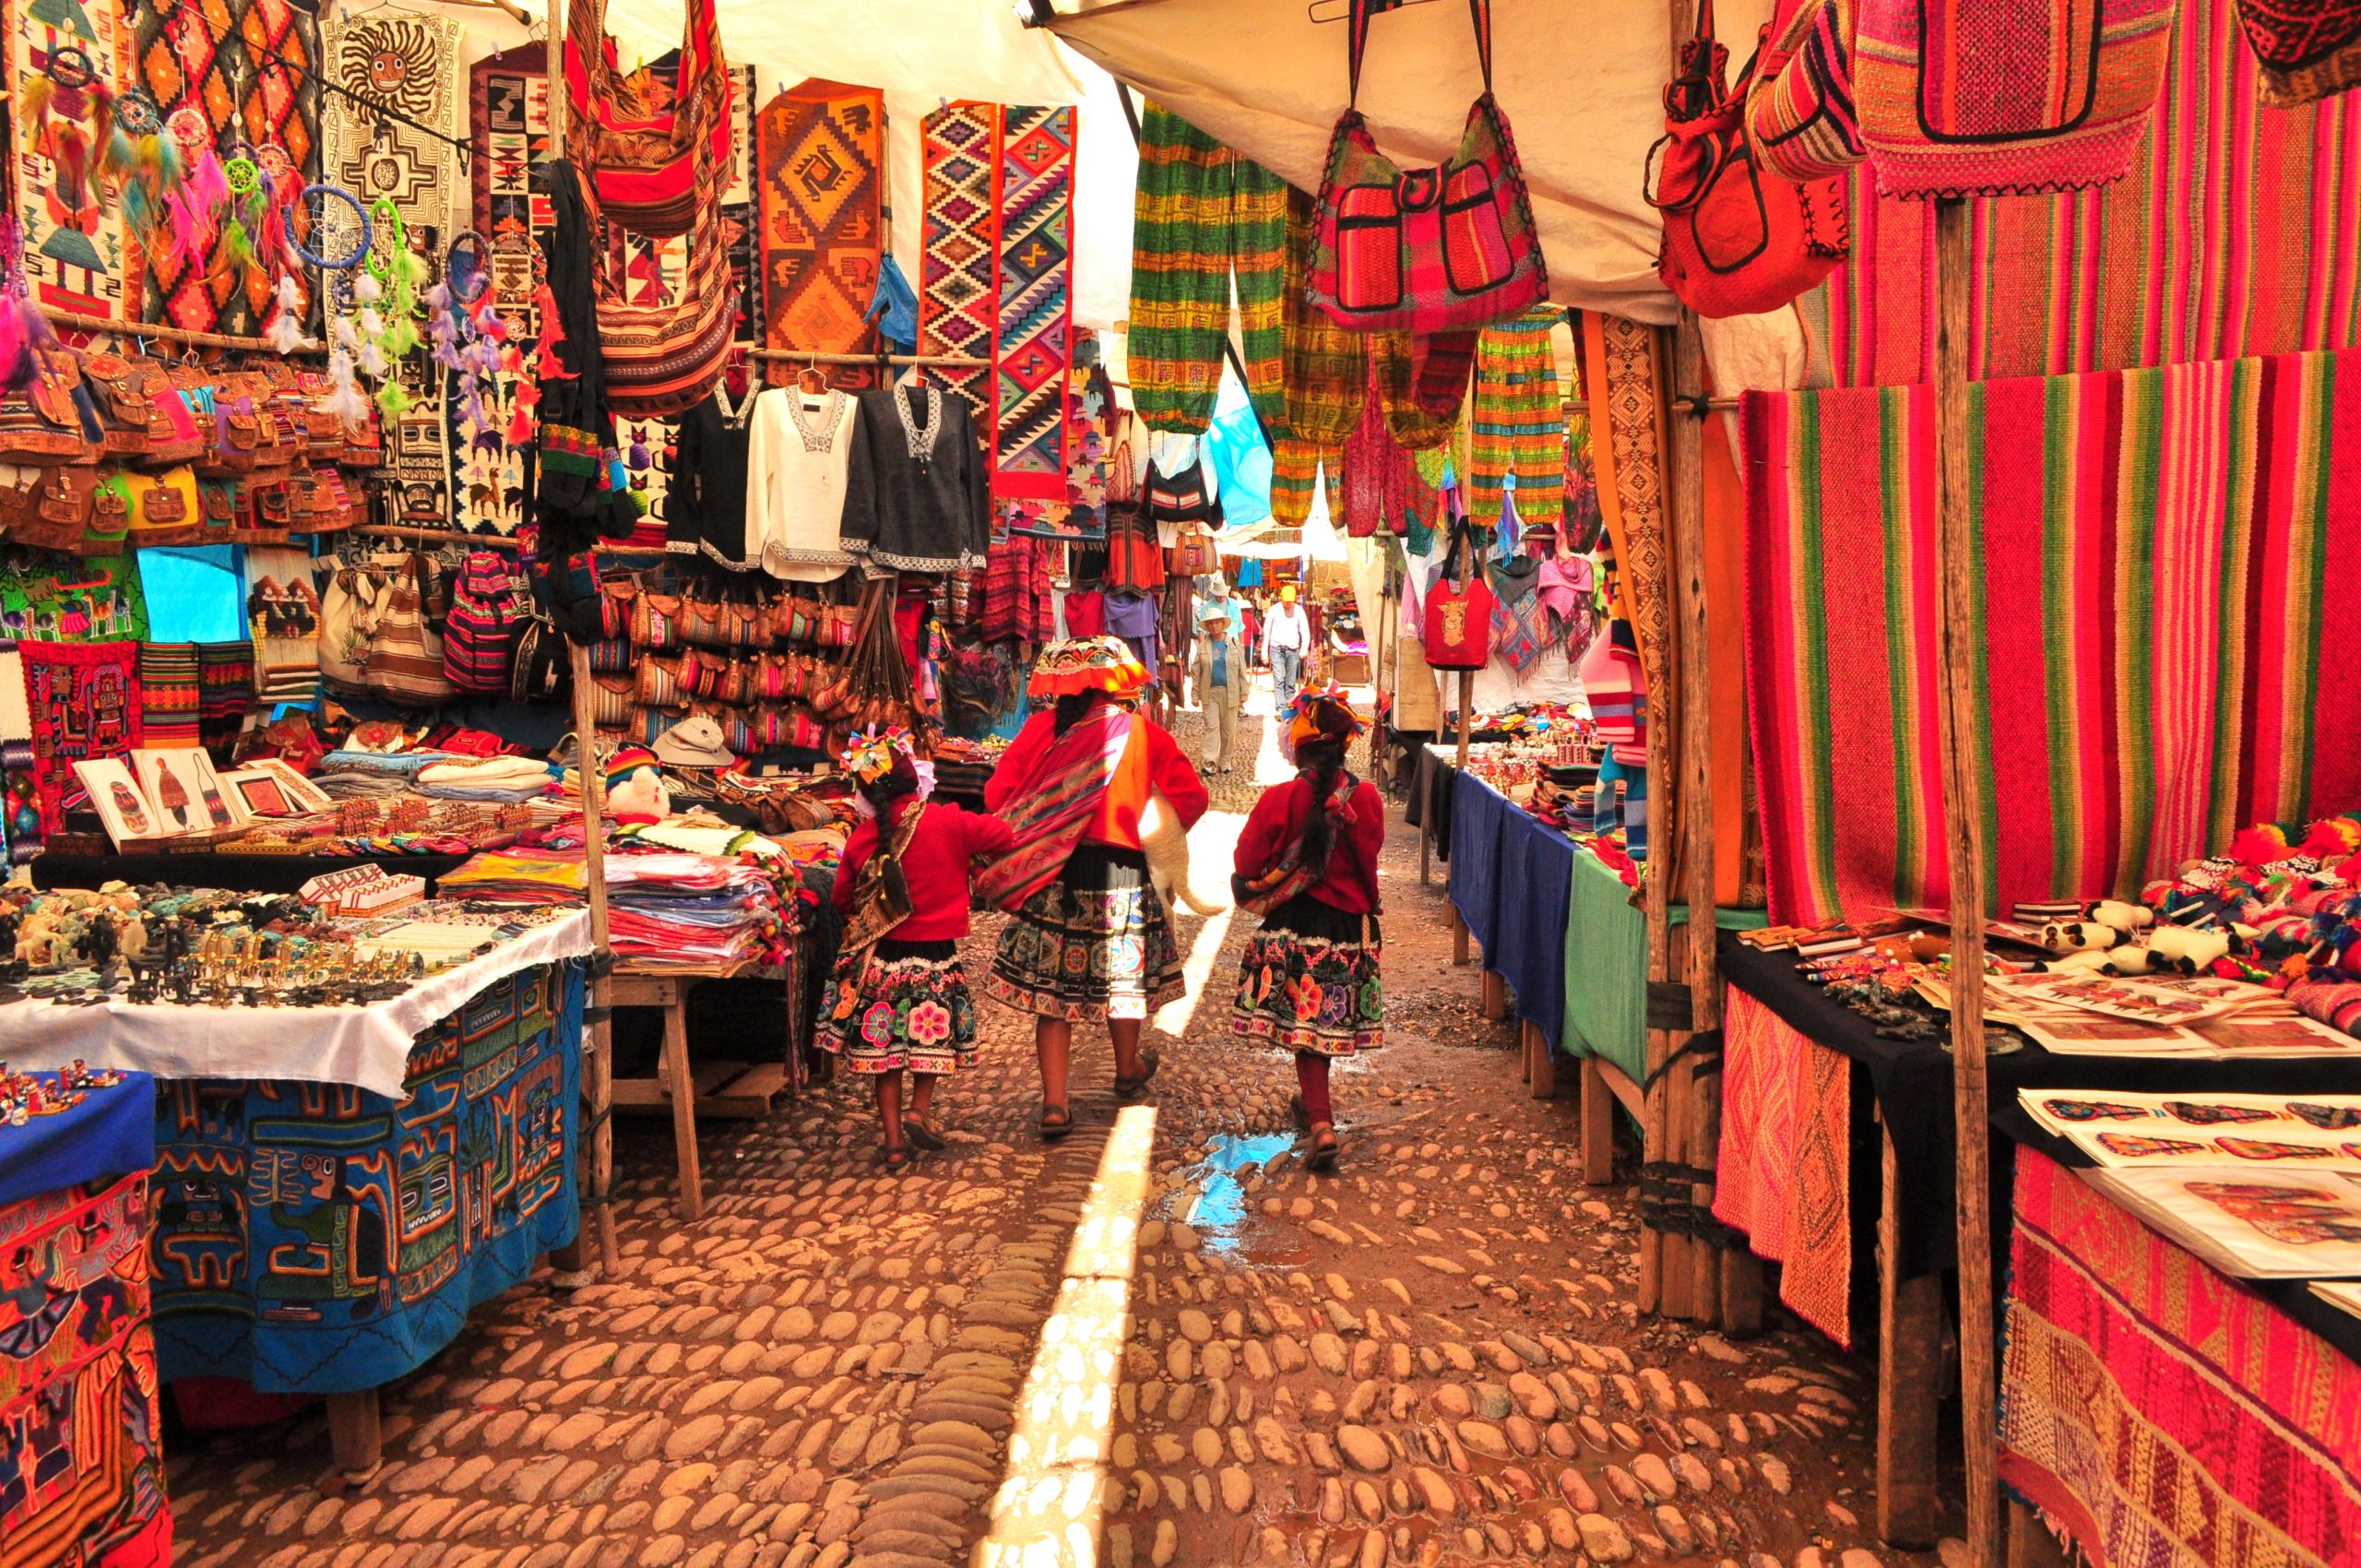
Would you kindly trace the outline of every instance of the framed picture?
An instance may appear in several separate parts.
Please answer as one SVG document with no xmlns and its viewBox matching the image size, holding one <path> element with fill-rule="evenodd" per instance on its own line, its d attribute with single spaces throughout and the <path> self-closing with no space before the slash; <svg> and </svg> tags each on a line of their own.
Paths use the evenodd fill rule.
<svg viewBox="0 0 2361 1568">
<path fill-rule="evenodd" d="M 253 759 L 240 772 L 245 773 L 264 772 L 278 781 L 293 814 L 308 814 L 331 811 L 336 807 L 334 800 L 284 759 L 277 757 Z"/>
<path fill-rule="evenodd" d="M 164 836 L 219 831 L 243 826 L 251 817 L 242 814 L 213 768 L 209 756 L 201 747 L 163 750 L 140 749 L 133 753 L 134 768 L 150 803 L 160 819 Z"/>
<path fill-rule="evenodd" d="M 255 818 L 286 818 L 308 814 L 290 799 L 285 782 L 275 774 L 260 768 L 243 768 L 221 775 L 220 779 L 223 788 L 248 816 Z"/>
<path fill-rule="evenodd" d="M 113 843 L 119 848 L 127 841 L 153 839 L 167 835 L 153 806 L 146 798 L 129 765 L 122 759 L 78 760 L 73 766 L 77 778 L 85 788 Z"/>
</svg>

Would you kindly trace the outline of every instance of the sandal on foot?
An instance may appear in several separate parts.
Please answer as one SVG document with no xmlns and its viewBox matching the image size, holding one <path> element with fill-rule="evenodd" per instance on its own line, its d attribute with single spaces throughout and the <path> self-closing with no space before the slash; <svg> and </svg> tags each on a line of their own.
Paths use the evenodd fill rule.
<svg viewBox="0 0 2361 1568">
<path fill-rule="evenodd" d="M 1311 1146 L 1304 1160 L 1309 1170 L 1325 1172 L 1333 1168 L 1341 1149 L 1341 1139 L 1331 1123 L 1313 1123 Z"/>
<path fill-rule="evenodd" d="M 1044 1106 L 1039 1118 L 1039 1138 L 1046 1143 L 1060 1141 L 1074 1130 L 1071 1113 L 1066 1106 Z"/>
<path fill-rule="evenodd" d="M 1291 1117 L 1299 1134 L 1308 1134 L 1312 1126 L 1306 1105 L 1300 1094 L 1290 1096 L 1289 1109 Z"/>
<path fill-rule="evenodd" d="M 1115 1078 L 1115 1089 L 1118 1097 L 1127 1099 L 1139 1095 L 1155 1075 L 1160 1064 L 1159 1052 L 1153 1048 L 1144 1048 L 1139 1051 L 1142 1070 L 1136 1076 L 1127 1076 L 1118 1073 Z"/>
<path fill-rule="evenodd" d="M 912 1146 L 921 1150 L 939 1151 L 946 1146 L 945 1140 L 931 1127 L 930 1120 L 922 1115 L 906 1114 L 903 1122 L 905 1135 Z"/>
<path fill-rule="evenodd" d="M 887 1144 L 882 1150 L 883 1168 L 889 1173 L 897 1173 L 908 1169 L 913 1159 L 908 1146 Z"/>
</svg>

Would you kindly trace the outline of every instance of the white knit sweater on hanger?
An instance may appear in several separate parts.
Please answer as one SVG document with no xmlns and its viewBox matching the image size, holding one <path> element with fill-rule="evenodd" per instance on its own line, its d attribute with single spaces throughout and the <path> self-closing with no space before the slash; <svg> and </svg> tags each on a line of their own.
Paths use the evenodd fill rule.
<svg viewBox="0 0 2361 1568">
<path fill-rule="evenodd" d="M 776 578 L 821 583 L 839 576 L 855 558 L 841 548 L 840 534 L 858 399 L 837 390 L 815 396 L 793 387 L 767 389 L 757 398 L 750 422 L 746 537 L 750 551 L 758 546 L 763 568 Z"/>
</svg>

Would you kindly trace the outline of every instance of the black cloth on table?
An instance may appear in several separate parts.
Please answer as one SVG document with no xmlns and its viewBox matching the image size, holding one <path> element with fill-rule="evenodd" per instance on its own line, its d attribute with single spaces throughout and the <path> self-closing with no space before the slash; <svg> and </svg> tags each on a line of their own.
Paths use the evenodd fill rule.
<svg viewBox="0 0 2361 1568">
<path fill-rule="evenodd" d="M 45 852 L 29 862 L 34 886 L 42 889 L 95 889 L 113 880 L 137 885 L 159 884 L 257 893 L 293 893 L 311 877 L 368 864 L 381 865 L 389 873 L 423 876 L 432 896 L 441 876 L 465 862 L 471 856 L 435 854 L 331 857 L 327 856 L 243 854 L 188 854 L 74 855 Z"/>
<path fill-rule="evenodd" d="M 2306 1280 L 2232 1280 L 2233 1285 L 2265 1299 L 2324 1339 L 2349 1359 L 2361 1362 L 2361 1320 L 2314 1295 Z M 2035 1149 L 2070 1170 L 2087 1169 L 2097 1163 L 2075 1144 L 2040 1125 L 2011 1096 L 2005 1106 L 1995 1098 L 1990 1117 L 1993 1126 L 2006 1136 L 1996 1146 L 1996 1168 L 2006 1161 L 2012 1170 L 2014 1151 L 2019 1146 Z M 2011 1183 L 1996 1169 L 1996 1190 L 2006 1192 Z M 2004 1207 L 1995 1217 L 2004 1225 L 2010 1215 Z"/>
<path fill-rule="evenodd" d="M 1878 1037 L 1873 1025 L 1801 976 L 1791 953 L 1763 953 L 1722 932 L 1716 946 L 1720 973 L 1729 984 L 1753 997 L 1803 1036 L 1866 1067 L 1877 1107 L 1895 1146 L 1903 1277 L 1911 1277 L 1952 1266 L 1955 1258 L 1955 1144 L 1950 1054 L 1943 1039 L 1899 1040 Z M 2142 1092 L 2236 1093 L 2354 1092 L 2357 1068 L 2344 1058 L 2213 1060 L 2059 1055 L 2029 1042 L 2014 1052 L 1987 1056 L 1990 1105 L 2013 1106 L 2020 1088 L 2066 1088 Z"/>
</svg>

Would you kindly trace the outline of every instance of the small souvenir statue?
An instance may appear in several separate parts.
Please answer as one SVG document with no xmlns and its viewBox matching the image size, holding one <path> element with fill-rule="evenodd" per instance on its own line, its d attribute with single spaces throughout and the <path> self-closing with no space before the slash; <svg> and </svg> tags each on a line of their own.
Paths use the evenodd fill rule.
<svg viewBox="0 0 2361 1568">
<path fill-rule="evenodd" d="M 664 820 L 670 813 L 670 799 L 654 754 L 644 747 L 629 746 L 619 748 L 607 766 L 606 812 L 620 826 L 649 826 Z"/>
</svg>

